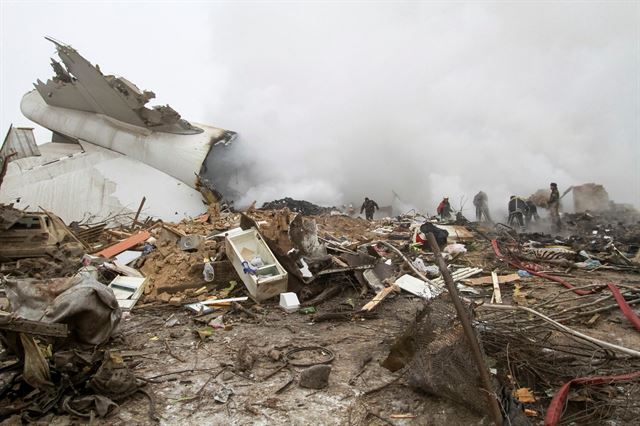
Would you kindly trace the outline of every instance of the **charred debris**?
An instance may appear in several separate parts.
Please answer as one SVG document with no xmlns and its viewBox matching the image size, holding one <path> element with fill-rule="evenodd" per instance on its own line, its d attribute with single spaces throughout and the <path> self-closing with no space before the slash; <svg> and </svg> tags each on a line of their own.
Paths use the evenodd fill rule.
<svg viewBox="0 0 640 426">
<path fill-rule="evenodd" d="M 339 210 L 287 198 L 239 212 L 213 204 L 205 215 L 172 223 L 136 215 L 66 224 L 51 211 L 28 212 L 4 204 L 0 209 L 0 267 L 2 286 L 0 331 L 3 343 L 0 412 L 5 421 L 153 422 L 172 423 L 179 419 L 262 423 L 318 420 L 323 424 L 421 424 L 432 421 L 450 424 L 538 424 L 633 423 L 640 415 L 637 397 L 640 381 L 640 291 L 639 214 L 631 209 L 612 209 L 563 215 L 564 231 L 558 234 L 519 232 L 503 224 L 445 221 L 413 214 L 368 221 Z"/>
</svg>

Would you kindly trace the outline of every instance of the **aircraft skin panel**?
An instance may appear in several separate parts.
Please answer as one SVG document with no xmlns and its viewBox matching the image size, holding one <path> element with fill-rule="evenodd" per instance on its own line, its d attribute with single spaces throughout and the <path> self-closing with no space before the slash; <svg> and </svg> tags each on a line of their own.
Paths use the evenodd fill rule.
<svg viewBox="0 0 640 426">
<path fill-rule="evenodd" d="M 26 117 L 48 129 L 79 140 L 87 141 L 130 157 L 168 174 L 192 188 L 196 187 L 197 176 L 212 144 L 225 137 L 225 130 L 203 125 L 204 132 L 196 134 L 185 135 L 157 132 L 123 123 L 103 115 L 47 105 L 36 91 L 31 91 L 23 96 L 21 107 L 22 112 Z"/>
<path fill-rule="evenodd" d="M 0 194 L 0 203 L 13 203 L 16 208 L 23 209 L 27 207 L 35 211 L 40 207 L 56 212 L 65 222 L 78 221 L 91 215 L 95 216 L 96 220 L 102 220 L 119 213 L 135 213 L 143 196 L 147 199 L 141 216 L 157 217 L 164 220 L 178 221 L 183 218 L 197 216 L 206 210 L 199 192 L 162 172 L 128 157 L 89 143 L 81 142 L 85 152 L 80 152 L 41 164 L 31 164 L 31 168 L 26 168 L 27 158 L 10 163 Z"/>
</svg>

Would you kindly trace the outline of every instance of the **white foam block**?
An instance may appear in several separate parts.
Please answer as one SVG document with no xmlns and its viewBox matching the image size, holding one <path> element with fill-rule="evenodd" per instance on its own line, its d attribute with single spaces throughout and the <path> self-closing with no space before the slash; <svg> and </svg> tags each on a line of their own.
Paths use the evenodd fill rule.
<svg viewBox="0 0 640 426">
<path fill-rule="evenodd" d="M 280 293 L 280 305 L 285 311 L 290 313 L 297 311 L 300 307 L 299 300 L 296 293 L 290 292 L 285 293 Z"/>
</svg>

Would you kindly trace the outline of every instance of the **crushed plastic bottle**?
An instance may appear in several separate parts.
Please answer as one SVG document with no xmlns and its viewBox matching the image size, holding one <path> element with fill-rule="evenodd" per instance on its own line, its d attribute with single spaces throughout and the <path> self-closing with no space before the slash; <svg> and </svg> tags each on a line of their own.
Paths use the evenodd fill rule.
<svg viewBox="0 0 640 426">
<path fill-rule="evenodd" d="M 213 266 L 211 262 L 207 262 L 204 266 L 203 271 L 203 276 L 205 281 L 208 282 L 212 282 L 214 279 L 214 270 Z"/>
</svg>

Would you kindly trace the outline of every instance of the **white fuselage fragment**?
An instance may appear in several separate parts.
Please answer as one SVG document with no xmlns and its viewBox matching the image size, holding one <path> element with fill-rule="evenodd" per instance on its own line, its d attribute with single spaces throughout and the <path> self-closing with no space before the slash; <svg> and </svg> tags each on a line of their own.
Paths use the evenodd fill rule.
<svg viewBox="0 0 640 426">
<path fill-rule="evenodd" d="M 62 143 L 48 143 L 39 146 L 42 156 L 24 158 L 11 162 L 0 191 L 0 203 L 13 203 L 16 208 L 36 210 L 40 207 L 56 213 L 67 223 L 92 218 L 92 222 L 106 220 L 116 215 L 129 214 L 129 218 L 122 218 L 128 224 L 138 208 L 143 195 L 146 199 L 141 215 L 142 220 L 148 216 L 168 221 L 178 221 L 184 218 L 197 216 L 206 210 L 199 192 L 165 173 L 129 157 L 83 141 L 81 145 Z"/>
<path fill-rule="evenodd" d="M 88 142 L 122 154 L 146 164 L 179 180 L 192 188 L 196 187 L 197 177 L 213 143 L 223 138 L 225 130 L 196 123 L 205 132 L 189 135 L 158 132 L 124 123 L 104 115 L 95 113 L 47 105 L 38 92 L 34 90 L 24 95 L 21 104 L 22 113 L 28 118 L 46 128 L 72 138 Z"/>
</svg>

